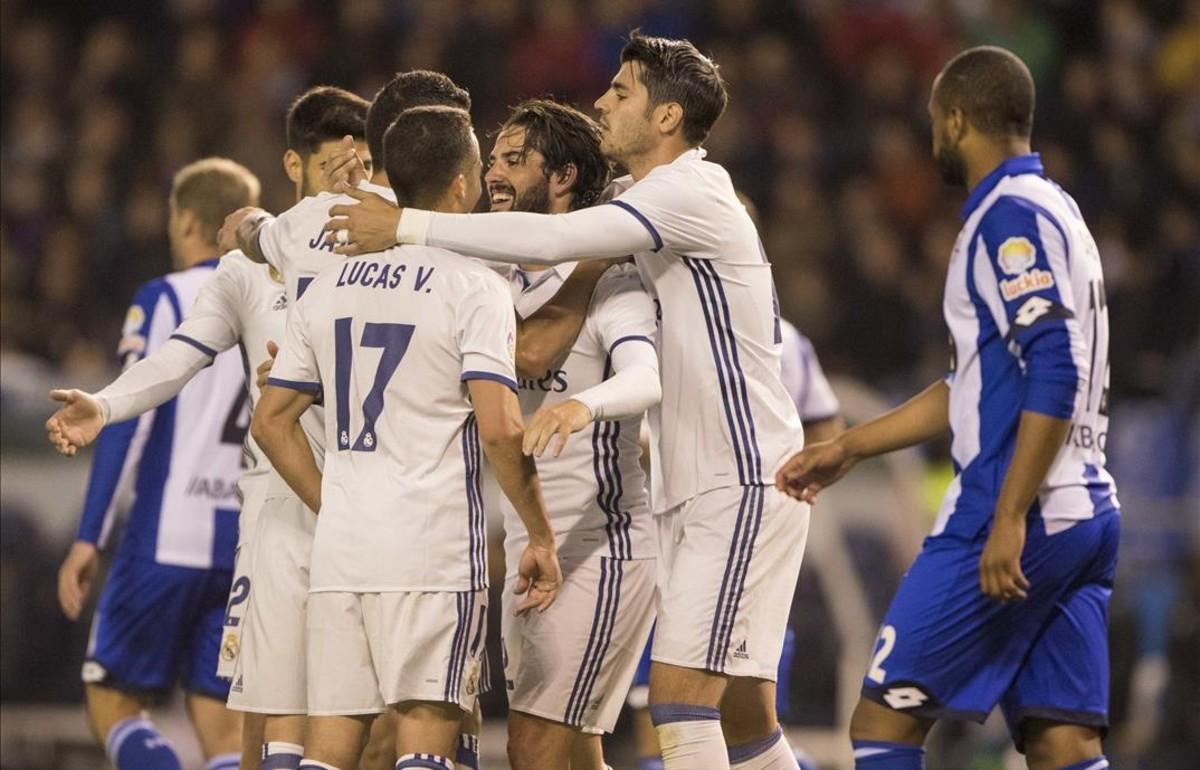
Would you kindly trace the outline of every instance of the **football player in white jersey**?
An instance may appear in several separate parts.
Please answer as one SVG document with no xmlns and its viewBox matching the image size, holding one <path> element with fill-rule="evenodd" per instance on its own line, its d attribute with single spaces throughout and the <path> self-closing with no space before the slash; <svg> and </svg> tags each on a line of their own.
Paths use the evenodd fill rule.
<svg viewBox="0 0 1200 770">
<path fill-rule="evenodd" d="M 601 734 L 612 731 L 653 619 L 655 543 L 638 443 L 642 413 L 661 397 L 654 341 L 655 309 L 632 263 L 610 267 L 598 281 L 583 325 L 569 351 L 547 369 L 519 378 L 519 400 L 528 425 L 525 444 L 535 449 L 545 501 L 555 530 L 564 579 L 560 600 L 545 613 L 516 616 L 512 592 L 505 592 L 501 639 L 510 710 L 508 754 L 515 770 L 545 767 L 604 770 Z M 579 110 L 556 102 L 538 99 L 519 104 L 497 134 L 485 178 L 494 211 L 566 212 L 599 203 L 610 180 L 609 165 L 600 150 L 599 127 Z M 569 263 L 555 267 L 533 264 L 507 270 L 518 317 L 529 317 L 560 291 L 575 266 Z M 518 581 L 517 564 L 527 539 L 513 506 L 502 499 L 506 525 L 507 585 Z M 566 437 L 591 425 L 591 439 Z"/>
<path fill-rule="evenodd" d="M 306 707 L 304 622 L 308 588 L 308 567 L 314 524 L 311 513 L 302 517 L 297 509 L 303 509 L 288 486 L 277 479 L 268 494 L 281 512 L 264 517 L 264 528 L 274 520 L 283 523 L 279 536 L 294 544 L 289 549 L 265 548 L 262 559 L 264 568 L 284 579 L 268 588 L 270 599 L 253 605 L 251 611 L 270 611 L 258 624 L 276 639 L 286 627 L 289 651 L 270 655 L 259 667 L 258 683 L 247 681 L 238 705 L 268 712 L 265 753 L 272 768 L 294 768 L 300 763 Z M 293 306 L 319 271 L 344 260 L 321 228 L 329 205 L 345 198 L 324 193 L 305 198 L 276 218 L 257 208 L 236 212 L 228 218 L 222 232 L 237 235 L 237 242 L 252 260 L 268 263 L 282 275 L 289 303 Z M 397 74 L 376 95 L 367 114 L 366 129 L 367 145 L 376 158 L 382 151 L 384 132 L 404 109 L 415 106 L 439 105 L 469 109 L 471 97 L 444 74 L 419 69 Z M 477 724 L 468 725 L 455 759 L 467 768 L 478 764 Z M 391 767 L 393 762 L 384 746 L 373 741 L 363 760 L 370 767 Z M 381 162 L 363 187 L 391 197 L 386 170 Z M 323 435 L 318 429 L 312 437 L 313 452 L 324 455 Z M 304 419 L 320 422 L 320 407 L 315 407 Z M 286 523 L 303 518 L 305 527 Z"/>
<path fill-rule="evenodd" d="M 474 261 L 440 249 L 403 247 L 336 264 L 318 275 L 290 313 L 287 336 L 252 424 L 253 433 L 285 480 L 319 515 L 313 546 L 308 614 L 309 716 L 302 770 L 354 768 L 371 719 L 386 708 L 397 712 L 397 768 L 452 768 L 463 715 L 474 711 L 486 628 L 487 571 L 485 522 L 480 487 L 482 449 L 529 535 L 520 559 L 517 592 L 527 594 L 518 611 L 545 610 L 553 603 L 561 582 L 554 536 L 545 510 L 533 460 L 520 452 L 523 433 L 514 372 L 515 321 L 508 289 L 495 273 Z M 399 200 L 451 212 L 470 211 L 480 196 L 480 156 L 468 112 L 438 106 L 406 109 L 384 135 L 384 158 L 389 181 Z M 323 471 L 318 468 L 296 422 L 320 392 L 324 399 L 327 451 Z"/>
<path fill-rule="evenodd" d="M 754 226 L 723 167 L 705 160 L 700 146 L 728 99 L 715 64 L 688 43 L 633 34 L 622 53 L 620 70 L 598 102 L 604 153 L 632 172 L 612 203 L 553 216 L 516 212 L 458 215 L 395 208 L 379 197 L 352 190 L 358 204 L 331 207 L 330 232 L 346 231 L 345 253 L 376 250 L 397 242 L 433 245 L 496 261 L 547 264 L 633 255 L 646 285 L 654 293 L 660 318 L 658 348 L 664 397 L 648 415 L 655 446 L 651 488 L 659 535 L 659 602 L 650 697 L 668 768 L 796 768 L 774 714 L 774 684 L 787 617 L 807 534 L 808 506 L 773 488 L 775 466 L 803 444 L 801 422 L 780 378 L 780 328 L 771 270 Z"/>
<path fill-rule="evenodd" d="M 1004 48 L 978 47 L 960 53 L 941 70 L 930 98 L 934 154 L 946 181 L 970 189 L 962 214 L 964 223 L 949 265 L 943 307 L 954 350 L 950 374 L 898 408 L 792 458 L 779 473 L 779 487 L 809 500 L 864 458 L 950 434 L 956 472 L 935 525 L 887 611 L 850 727 L 858 769 L 919 770 L 926 733 L 937 719 L 983 720 L 999 704 L 1017 745 L 1032 770 L 1098 770 L 1109 767 L 1100 743 L 1107 721 L 1108 687 L 1107 612 L 1117 557 L 1120 514 L 1114 482 L 1104 467 L 1108 412 L 1108 322 L 1099 251 L 1073 200 L 1045 176 L 1039 156 L 1030 152 L 1035 83 L 1022 61 Z"/>
<path fill-rule="evenodd" d="M 185 388 L 186 379 L 154 401 L 155 411 L 124 412 L 120 407 L 76 390 L 56 390 L 50 395 L 64 404 L 47 422 L 48 437 L 60 452 L 70 455 L 99 436 L 80 533 L 59 574 L 59 597 L 66 615 L 78 618 L 98 568 L 97 546 L 103 547 L 111 531 L 118 492 L 124 480 L 136 475 L 135 498 L 126 530 L 96 610 L 83 675 L 90 726 L 117 770 L 179 770 L 179 758 L 143 711 L 180 683 L 187 693 L 188 711 L 209 770 L 231 770 L 239 766 L 240 718 L 224 706 L 229 684 L 216 676 L 223 618 L 234 568 L 238 513 L 237 477 L 246 422 L 244 373 L 235 354 L 207 352 L 204 370 Z M 190 163 L 176 174 L 171 192 L 169 234 L 174 261 L 179 271 L 147 283 L 139 291 L 128 315 L 119 352 L 132 370 L 143 366 L 143 358 L 196 344 L 178 333 L 183 309 L 191 306 L 216 267 L 218 229 L 227 212 L 258 201 L 259 181 L 244 167 L 220 157 Z"/>
<path fill-rule="evenodd" d="M 251 409 L 259 398 L 259 388 L 250 368 L 266 351 L 269 342 L 282 339 L 288 303 L 279 274 L 268 266 L 251 262 L 238 251 L 226 252 L 209 280 L 202 286 L 186 318 L 167 341 L 93 396 L 75 391 L 73 405 L 54 416 L 63 448 L 72 451 L 91 442 L 103 425 L 133 419 L 175 396 L 199 373 L 211 364 L 215 356 L 238 345 L 244 364 Z M 321 191 L 323 165 L 345 136 L 355 137 L 362 146 L 368 103 L 355 95 L 338 88 L 323 86 L 307 90 L 290 107 L 286 123 L 287 149 L 283 157 L 284 171 L 295 185 L 298 199 Z M 252 588 L 276 577 L 252 567 L 260 511 L 266 501 L 270 465 L 253 440 L 247 436 L 244 468 L 238 483 L 242 500 L 234 578 L 224 619 L 218 675 L 233 682 L 232 706 L 240 706 L 242 688 L 234 669 L 247 663 L 239 655 Z M 243 728 L 242 770 L 258 769 L 263 749 L 263 717 L 247 710 Z M 370 156 L 365 146 L 357 148 L 370 168 Z"/>
</svg>

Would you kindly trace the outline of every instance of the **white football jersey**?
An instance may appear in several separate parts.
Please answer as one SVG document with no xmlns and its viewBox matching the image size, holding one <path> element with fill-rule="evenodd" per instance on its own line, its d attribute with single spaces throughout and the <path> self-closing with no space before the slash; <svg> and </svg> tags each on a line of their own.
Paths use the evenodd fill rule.
<svg viewBox="0 0 1200 770">
<path fill-rule="evenodd" d="M 556 458 L 550 448 L 537 462 L 543 495 L 561 556 L 584 558 L 600 555 L 615 559 L 650 558 L 656 551 L 639 443 L 642 415 L 627 419 L 599 421 L 569 438 L 561 455 Z M 610 377 L 610 354 L 619 344 L 653 345 L 656 331 L 654 307 L 633 264 L 610 267 L 597 283 L 585 323 L 566 358 L 555 368 L 536 378 L 519 378 L 519 397 L 526 424 L 539 408 L 556 405 Z M 509 283 L 519 316 L 529 317 L 555 295 L 576 263 L 568 263 L 542 271 L 530 272 L 513 269 Z M 502 494 L 500 504 L 505 516 L 507 565 L 512 574 L 529 538 L 512 505 Z"/>
<path fill-rule="evenodd" d="M 785 319 L 782 322 L 783 339 L 782 364 L 782 380 L 798 410 L 802 422 L 813 422 L 836 417 L 840 410 L 840 404 L 824 373 L 811 342 L 797 330 L 795 326 Z"/>
<path fill-rule="evenodd" d="M 634 255 L 645 282 L 654 292 L 660 321 L 658 343 L 663 391 L 662 403 L 648 414 L 658 453 L 652 460 L 654 511 L 664 512 L 707 490 L 734 485 L 773 485 L 775 467 L 803 445 L 803 433 L 797 410 L 781 380 L 782 330 L 772 273 L 756 229 L 723 166 L 703 160 L 703 151 L 696 148 L 653 170 L 610 203 L 633 215 L 651 234 L 655 248 Z"/>
<path fill-rule="evenodd" d="M 312 591 L 476 591 L 487 585 L 486 530 L 480 484 L 483 458 L 467 384 L 471 379 L 492 379 L 516 390 L 514 366 L 515 320 L 509 289 L 498 275 L 472 260 L 441 249 L 405 246 L 341 262 L 317 275 L 290 312 L 286 339 L 269 381 L 272 385 L 323 393 L 326 447 L 321 506 L 314 541 L 310 582 Z"/>
<path fill-rule="evenodd" d="M 1032 411 L 1071 421 L 1069 432 L 1039 491 L 1031 513 L 1044 519 L 1048 533 L 1061 530 L 1075 521 L 1118 510 L 1116 487 L 1104 464 L 1108 419 L 1108 317 L 1100 258 L 1095 243 L 1074 201 L 1045 175 L 1038 155 L 1009 158 L 974 188 L 963 209 L 964 222 L 948 268 L 943 309 L 954 350 L 950 387 L 951 451 L 956 471 L 933 531 L 973 536 L 989 523 L 1013 453 L 1021 412 Z"/>
<path fill-rule="evenodd" d="M 222 256 L 212 277 L 201 289 L 194 306 L 173 336 L 211 354 L 239 346 L 252 410 L 260 396 L 256 373 L 257 367 L 268 357 L 267 342 L 272 341 L 281 346 L 285 335 L 288 302 L 282 280 L 274 276 L 272 267 L 251 261 L 238 250 Z M 250 486 L 265 485 L 275 496 L 294 496 L 294 492 L 274 472 L 266 457 L 247 431 L 242 476 L 239 483 L 245 498 L 251 498 Z M 301 423 L 312 444 L 318 465 L 322 462 L 323 425 L 320 415 L 310 411 L 301 417 Z M 243 516 L 242 529 L 252 533 L 255 522 Z M 258 499 L 267 493 L 265 488 Z"/>
</svg>

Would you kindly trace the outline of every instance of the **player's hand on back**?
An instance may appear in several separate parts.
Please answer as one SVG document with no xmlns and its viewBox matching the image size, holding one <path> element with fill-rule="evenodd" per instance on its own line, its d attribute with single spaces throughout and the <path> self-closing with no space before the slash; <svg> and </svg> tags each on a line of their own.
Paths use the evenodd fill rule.
<svg viewBox="0 0 1200 770">
<path fill-rule="evenodd" d="M 516 615 L 522 615 L 535 608 L 540 612 L 545 611 L 555 600 L 562 583 L 562 576 L 554 545 L 542 546 L 531 543 L 527 546 L 520 559 L 518 566 L 518 580 L 513 592 L 518 595 L 524 595 L 524 599 L 516 608 Z"/>
<path fill-rule="evenodd" d="M 256 373 L 256 384 L 260 391 L 265 388 L 279 350 L 278 345 L 273 341 L 268 341 L 266 348 L 268 356 L 257 368 Z"/>
<path fill-rule="evenodd" d="M 334 234 L 337 252 L 346 255 L 355 255 L 381 251 L 397 244 L 396 233 L 402 209 L 386 199 L 372 192 L 364 191 L 343 182 L 337 186 L 337 191 L 356 199 L 355 204 L 336 204 L 329 209 L 330 220 L 325 224 L 325 230 Z"/>
<path fill-rule="evenodd" d="M 792 457 L 776 472 L 776 488 L 796 499 L 811 503 L 820 491 L 836 482 L 858 463 L 858 458 L 850 454 L 839 438 L 810 445 Z"/>
<path fill-rule="evenodd" d="M 99 401 L 89 394 L 75 389 L 58 389 L 50 391 L 50 398 L 63 404 L 47 421 L 45 425 L 50 442 L 61 455 L 74 456 L 78 449 L 86 446 L 94 441 L 102 428 L 104 423 L 103 411 Z"/>
<path fill-rule="evenodd" d="M 99 568 L 98 550 L 93 542 L 75 541 L 71 548 L 59 571 L 58 584 L 58 594 L 61 608 L 68 619 L 74 621 L 78 619 L 89 596 Z"/>
<path fill-rule="evenodd" d="M 543 407 L 537 411 L 526 428 L 523 441 L 523 452 L 528 456 L 540 458 L 553 439 L 557 439 L 553 455 L 557 457 L 561 455 L 570 434 L 581 430 L 592 422 L 593 418 L 591 410 L 579 400 L 570 399 L 550 407 Z"/>
<path fill-rule="evenodd" d="M 368 178 L 364 165 L 357 152 L 353 137 L 348 135 L 343 137 L 341 145 L 338 150 L 330 155 L 323 166 L 319 186 L 322 191 L 331 192 L 338 192 L 340 183 L 355 188 Z"/>
<path fill-rule="evenodd" d="M 260 213 L 265 213 L 261 208 L 251 206 L 238 209 L 227 215 L 218 233 L 218 251 L 223 254 L 239 248 L 238 231 L 244 222 L 253 215 Z"/>
</svg>

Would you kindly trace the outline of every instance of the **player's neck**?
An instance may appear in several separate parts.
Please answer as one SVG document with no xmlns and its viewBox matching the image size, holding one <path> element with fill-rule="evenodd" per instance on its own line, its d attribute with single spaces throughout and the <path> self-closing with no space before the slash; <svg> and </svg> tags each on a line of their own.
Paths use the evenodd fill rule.
<svg viewBox="0 0 1200 770">
<path fill-rule="evenodd" d="M 670 164 L 683 154 L 694 148 L 680 142 L 666 139 L 643 154 L 623 159 L 626 167 L 635 181 L 639 181 L 651 172 L 656 167 Z"/>
<path fill-rule="evenodd" d="M 976 188 L 980 182 L 1006 161 L 1012 158 L 1030 154 L 1031 148 L 1029 139 L 1007 138 L 984 143 L 967 159 L 966 178 L 968 193 Z"/>
<path fill-rule="evenodd" d="M 178 249 L 176 263 L 179 270 L 185 270 L 220 256 L 215 245 L 197 243 L 193 244 L 185 244 Z"/>
<path fill-rule="evenodd" d="M 368 181 L 374 185 L 390 188 L 390 183 L 385 170 L 379 169 L 381 170 L 374 172 Z"/>
</svg>

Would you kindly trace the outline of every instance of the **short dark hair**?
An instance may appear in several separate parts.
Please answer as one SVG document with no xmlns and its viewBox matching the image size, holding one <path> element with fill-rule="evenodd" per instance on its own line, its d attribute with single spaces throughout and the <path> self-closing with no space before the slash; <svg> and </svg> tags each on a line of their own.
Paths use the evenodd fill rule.
<svg viewBox="0 0 1200 770">
<path fill-rule="evenodd" d="M 470 173 L 464 167 L 471 154 L 473 130 L 469 113 L 462 109 L 443 106 L 423 106 L 404 110 L 384 135 L 384 162 L 389 181 L 401 206 L 431 208 L 458 173 Z"/>
<path fill-rule="evenodd" d="M 192 212 L 200 226 L 206 241 L 214 246 L 217 242 L 217 234 L 227 215 L 240 208 L 259 205 L 260 183 L 253 173 L 240 164 L 222 157 L 210 157 L 187 164 L 174 175 L 169 201 L 178 210 Z"/>
<path fill-rule="evenodd" d="M 611 168 L 601 149 L 600 127 L 594 120 L 572 106 L 549 99 L 529 99 L 517 105 L 499 132 L 522 127 L 525 131 L 525 148 L 536 150 L 543 155 L 546 175 L 564 170 L 569 165 L 575 165 L 576 179 L 573 189 L 572 210 L 589 207 L 597 203 L 606 189 L 611 178 Z"/>
<path fill-rule="evenodd" d="M 717 65 L 709 58 L 705 56 L 689 41 L 645 36 L 638 30 L 633 30 L 621 54 L 621 62 L 637 62 L 641 64 L 640 80 L 648 89 L 651 106 L 672 102 L 678 102 L 683 109 L 683 135 L 690 145 L 696 146 L 704 141 L 712 127 L 723 112 L 728 102 L 728 94 Z"/>
<path fill-rule="evenodd" d="M 319 150 L 321 143 L 339 140 L 347 134 L 361 140 L 365 135 L 365 122 L 369 105 L 364 99 L 346 90 L 331 86 L 317 86 L 306 91 L 294 101 L 288 111 L 286 126 L 286 146 L 305 157 Z"/>
<path fill-rule="evenodd" d="M 969 123 L 981 132 L 995 136 L 1015 136 L 1027 138 L 1031 135 L 1035 102 L 1035 85 L 1029 70 L 1021 59 L 1008 50 L 993 46 L 979 46 L 962 51 L 947 63 L 940 74 L 935 99 L 943 109 L 960 108 Z"/>
<path fill-rule="evenodd" d="M 397 74 L 377 91 L 366 116 L 366 139 L 370 153 L 377 167 L 383 164 L 385 133 L 401 113 L 410 108 L 425 106 L 443 106 L 457 108 L 469 112 L 471 107 L 471 100 L 468 92 L 443 73 L 426 70 L 412 70 Z"/>
</svg>

